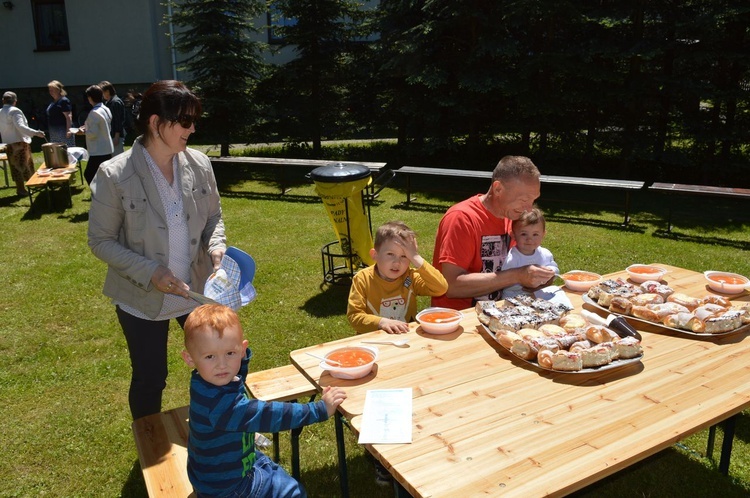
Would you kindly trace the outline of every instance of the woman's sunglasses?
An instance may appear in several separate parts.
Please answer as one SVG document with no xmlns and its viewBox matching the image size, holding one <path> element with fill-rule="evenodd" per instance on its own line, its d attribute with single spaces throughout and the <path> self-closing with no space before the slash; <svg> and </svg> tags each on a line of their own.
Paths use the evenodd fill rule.
<svg viewBox="0 0 750 498">
<path fill-rule="evenodd" d="M 168 119 L 170 122 L 177 123 L 183 128 L 188 129 L 192 126 L 197 123 L 199 117 L 191 115 L 181 115 L 174 117 L 169 117 Z"/>
</svg>

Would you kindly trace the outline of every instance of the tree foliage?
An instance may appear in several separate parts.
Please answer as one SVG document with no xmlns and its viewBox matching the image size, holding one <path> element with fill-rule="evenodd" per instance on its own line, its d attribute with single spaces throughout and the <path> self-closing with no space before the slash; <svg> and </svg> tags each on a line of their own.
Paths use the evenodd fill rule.
<svg viewBox="0 0 750 498">
<path fill-rule="evenodd" d="M 258 115 L 253 96 L 253 90 L 258 80 L 263 78 L 267 70 L 262 54 L 265 47 L 262 43 L 251 39 L 250 34 L 257 29 L 253 25 L 254 19 L 265 12 L 266 4 L 261 0 L 182 0 L 174 10 L 171 21 L 182 29 L 176 33 L 173 42 L 175 47 L 187 57 L 180 63 L 192 75 L 189 83 L 194 91 L 200 96 L 205 113 L 205 119 L 200 123 L 201 133 L 204 137 L 213 139 L 222 145 L 222 155 L 228 155 L 229 144 L 245 141 L 254 117 Z"/>
</svg>

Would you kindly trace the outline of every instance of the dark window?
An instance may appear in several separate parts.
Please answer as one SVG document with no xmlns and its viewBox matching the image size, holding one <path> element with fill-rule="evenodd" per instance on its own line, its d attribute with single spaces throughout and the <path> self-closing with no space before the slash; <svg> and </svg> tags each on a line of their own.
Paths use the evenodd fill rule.
<svg viewBox="0 0 750 498">
<path fill-rule="evenodd" d="M 70 50 L 69 38 L 64 0 L 32 0 L 33 19 L 34 23 L 36 38 L 36 51 L 55 51 Z"/>
<path fill-rule="evenodd" d="M 276 28 L 280 27 L 293 26 L 297 24 L 297 18 L 288 18 L 282 15 L 278 8 L 272 5 L 267 12 L 268 26 L 268 40 L 270 44 L 278 44 L 282 42 L 284 38 L 278 32 Z"/>
</svg>

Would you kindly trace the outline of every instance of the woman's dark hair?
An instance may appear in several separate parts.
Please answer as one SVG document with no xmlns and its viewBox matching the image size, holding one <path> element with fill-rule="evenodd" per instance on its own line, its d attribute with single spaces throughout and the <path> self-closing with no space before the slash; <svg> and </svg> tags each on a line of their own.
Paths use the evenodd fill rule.
<svg viewBox="0 0 750 498">
<path fill-rule="evenodd" d="M 144 135 L 144 145 L 150 138 L 149 121 L 154 114 L 159 117 L 158 127 L 166 126 L 170 123 L 175 123 L 187 117 L 193 122 L 201 115 L 202 110 L 200 100 L 181 82 L 174 80 L 160 80 L 150 86 L 143 96 L 136 121 L 136 125 L 140 133 Z"/>
<path fill-rule="evenodd" d="M 84 94 L 92 99 L 94 103 L 101 103 L 103 100 L 103 93 L 102 88 L 98 85 L 90 85 L 86 90 Z"/>
</svg>

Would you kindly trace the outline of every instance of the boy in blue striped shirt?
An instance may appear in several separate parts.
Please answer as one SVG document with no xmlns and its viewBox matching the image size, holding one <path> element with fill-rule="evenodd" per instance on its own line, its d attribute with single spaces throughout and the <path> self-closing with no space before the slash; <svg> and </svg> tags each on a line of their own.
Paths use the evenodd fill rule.
<svg viewBox="0 0 750 498">
<path fill-rule="evenodd" d="M 185 322 L 185 350 L 182 354 L 186 363 L 195 369 L 191 376 L 188 454 L 188 476 L 199 497 L 306 497 L 305 489 L 281 467 L 254 447 L 255 432 L 277 432 L 327 420 L 346 397 L 345 392 L 337 387 L 325 387 L 321 400 L 307 404 L 280 402 L 266 402 L 249 398 L 245 394 L 244 381 L 248 371 L 248 363 L 252 354 L 245 339 L 238 316 L 232 309 L 222 305 L 204 305 L 195 309 Z"/>
</svg>

